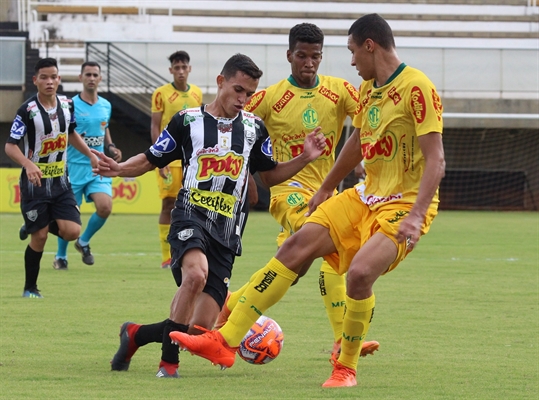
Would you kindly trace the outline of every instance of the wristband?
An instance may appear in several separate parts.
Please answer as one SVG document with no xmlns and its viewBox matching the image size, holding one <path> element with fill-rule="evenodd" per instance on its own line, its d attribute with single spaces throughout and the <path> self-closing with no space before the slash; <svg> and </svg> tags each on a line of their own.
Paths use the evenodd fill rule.
<svg viewBox="0 0 539 400">
<path fill-rule="evenodd" d="M 108 151 L 111 146 L 116 148 L 115 144 L 114 143 L 109 143 L 106 147 Z"/>
</svg>

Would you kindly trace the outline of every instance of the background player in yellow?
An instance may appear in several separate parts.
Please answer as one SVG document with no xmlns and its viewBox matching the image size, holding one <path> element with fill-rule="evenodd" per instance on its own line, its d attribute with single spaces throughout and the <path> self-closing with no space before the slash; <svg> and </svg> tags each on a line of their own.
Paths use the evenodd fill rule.
<svg viewBox="0 0 539 400">
<path fill-rule="evenodd" d="M 293 233 L 298 231 L 305 222 L 308 203 L 335 162 L 335 149 L 341 137 L 346 116 L 353 117 L 358 102 L 358 93 L 353 85 L 340 78 L 317 74 L 322 59 L 324 36 L 323 31 L 314 24 L 303 23 L 295 26 L 290 30 L 287 58 L 291 66 L 291 76 L 254 94 L 245 109 L 256 114 L 263 119 L 267 127 L 271 140 L 274 159 L 279 162 L 285 162 L 301 154 L 304 137 L 317 126 L 321 126 L 327 142 L 326 150 L 318 159 L 308 165 L 294 177 L 271 188 L 270 213 L 282 225 L 282 230 L 277 239 L 278 247 Z M 334 271 L 327 263 L 323 261 L 320 272 L 320 291 L 334 335 L 334 343 L 332 357 L 336 356 L 340 348 L 345 297 L 345 278 Z M 242 294 L 244 287 L 230 295 L 230 301 L 224 307 L 223 314 L 218 321 L 218 326 L 224 323 L 228 314 Z M 378 342 L 370 342 L 369 354 L 378 348 Z"/>
<path fill-rule="evenodd" d="M 173 82 L 164 85 L 156 89 L 152 96 L 151 138 L 154 143 L 172 118 L 178 111 L 189 108 L 197 107 L 202 104 L 202 92 L 200 88 L 188 83 L 188 76 L 191 71 L 190 58 L 186 51 L 178 51 L 170 55 L 169 60 L 171 64 L 169 71 L 174 77 Z M 162 259 L 161 268 L 170 268 L 170 247 L 167 241 L 171 220 L 171 212 L 174 206 L 174 202 L 181 186 L 182 176 L 182 166 L 180 161 L 175 161 L 162 169 L 156 169 L 160 197 L 162 201 L 162 206 L 159 218 L 159 236 L 161 245 Z"/>
<path fill-rule="evenodd" d="M 334 166 L 309 204 L 309 209 L 314 210 L 302 228 L 288 239 L 264 268 L 254 273 L 247 288 L 223 328 L 195 336 L 173 331 L 168 336 L 183 349 L 226 367 L 233 366 L 237 346 L 260 315 L 280 300 L 311 260 L 322 256 L 340 273 L 347 272 L 346 303 L 343 326 L 342 349 L 331 376 L 322 386 L 327 387 L 355 386 L 358 357 L 373 318 L 375 303 L 373 286 L 380 276 L 393 270 L 414 248 L 420 237 L 428 232 L 438 208 L 438 188 L 445 171 L 445 164 L 442 140 L 443 123 L 441 102 L 434 85 L 422 72 L 401 62 L 396 50 L 392 30 L 384 19 L 376 14 L 368 14 L 354 22 L 348 32 L 348 47 L 352 54 L 352 64 L 363 79 L 354 125 L 357 129 L 344 146 Z M 334 197 L 335 186 L 364 158 L 366 177 L 365 182 Z"/>
</svg>

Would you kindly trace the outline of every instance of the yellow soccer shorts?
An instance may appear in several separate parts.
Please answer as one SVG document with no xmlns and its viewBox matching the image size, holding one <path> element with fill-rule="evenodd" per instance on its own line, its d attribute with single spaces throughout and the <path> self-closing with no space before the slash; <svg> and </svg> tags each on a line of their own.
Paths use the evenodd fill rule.
<svg viewBox="0 0 539 400">
<path fill-rule="evenodd" d="M 183 171 L 180 163 L 180 166 L 169 165 L 169 174 L 166 179 L 162 178 L 159 173 L 159 169 L 157 167 L 155 170 L 157 178 L 159 196 L 161 199 L 170 198 L 176 198 L 179 191 L 182 186 Z"/>
<path fill-rule="evenodd" d="M 307 223 L 316 223 L 327 228 L 338 252 L 323 257 L 335 270 L 339 275 L 346 273 L 354 257 L 361 247 L 376 233 L 380 232 L 394 242 L 397 248 L 397 256 L 386 272 L 393 270 L 407 255 L 411 250 L 407 249 L 406 242 L 398 243 L 395 237 L 401 221 L 407 216 L 413 204 L 397 203 L 389 203 L 380 207 L 373 211 L 360 200 L 359 196 L 353 187 L 340 194 L 329 199 L 320 205 L 312 215 L 307 218 Z M 429 209 L 424 223 L 421 229 L 421 236 L 427 233 L 433 220 L 437 213 L 437 209 Z"/>
</svg>

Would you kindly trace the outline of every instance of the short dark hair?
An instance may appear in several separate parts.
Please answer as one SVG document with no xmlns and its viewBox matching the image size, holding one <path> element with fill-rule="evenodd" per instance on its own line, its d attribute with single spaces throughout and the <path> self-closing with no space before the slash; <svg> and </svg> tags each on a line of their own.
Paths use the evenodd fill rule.
<svg viewBox="0 0 539 400">
<path fill-rule="evenodd" d="M 225 78 L 227 80 L 236 75 L 237 72 L 239 71 L 249 76 L 253 79 L 257 80 L 263 75 L 263 71 L 259 69 L 252 59 L 245 55 L 238 53 L 229 58 L 223 67 L 221 73 Z"/>
<path fill-rule="evenodd" d="M 387 21 L 377 14 L 373 13 L 374 14 L 368 14 L 361 17 L 354 22 L 349 29 L 348 34 L 352 36 L 352 38 L 357 45 L 361 45 L 368 39 L 372 40 L 383 48 L 389 50 L 395 47 L 395 43 L 393 33 Z"/>
<path fill-rule="evenodd" d="M 35 65 L 34 70 L 35 74 L 38 74 L 39 70 L 43 68 L 54 67 L 58 70 L 58 67 L 57 60 L 53 58 L 41 58 Z"/>
<path fill-rule="evenodd" d="M 83 72 L 85 67 L 89 66 L 90 67 L 98 67 L 99 71 L 101 71 L 101 67 L 100 66 L 97 62 L 93 61 L 87 61 L 83 63 L 81 67 L 81 73 Z"/>
<path fill-rule="evenodd" d="M 187 64 L 189 64 L 190 60 L 190 56 L 189 55 L 186 51 L 180 50 L 181 51 L 177 51 L 170 55 L 168 59 L 169 59 L 170 63 L 173 64 L 177 62 L 183 62 Z"/>
<path fill-rule="evenodd" d="M 289 50 L 293 51 L 298 42 L 314 44 L 321 44 L 323 47 L 324 38 L 324 34 L 322 30 L 317 26 L 313 24 L 309 23 L 302 23 L 296 25 L 292 28 L 289 33 Z"/>
</svg>

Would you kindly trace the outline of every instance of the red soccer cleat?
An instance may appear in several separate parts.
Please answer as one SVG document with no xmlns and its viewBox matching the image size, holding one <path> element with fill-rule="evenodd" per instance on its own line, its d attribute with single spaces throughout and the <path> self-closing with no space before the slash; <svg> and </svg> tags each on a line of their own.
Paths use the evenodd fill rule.
<svg viewBox="0 0 539 400">
<path fill-rule="evenodd" d="M 379 347 L 379 342 L 375 341 L 363 342 L 360 353 L 360 357 L 365 357 L 368 355 L 374 355 L 374 351 L 378 351 Z M 333 366 L 339 357 L 341 349 L 341 342 L 340 340 L 334 343 L 332 353 L 329 361 Z"/>
<path fill-rule="evenodd" d="M 336 361 L 334 365 L 334 369 L 331 376 L 321 387 L 351 387 L 357 385 L 356 376 L 356 371 L 343 365 L 337 361 Z"/>
</svg>

